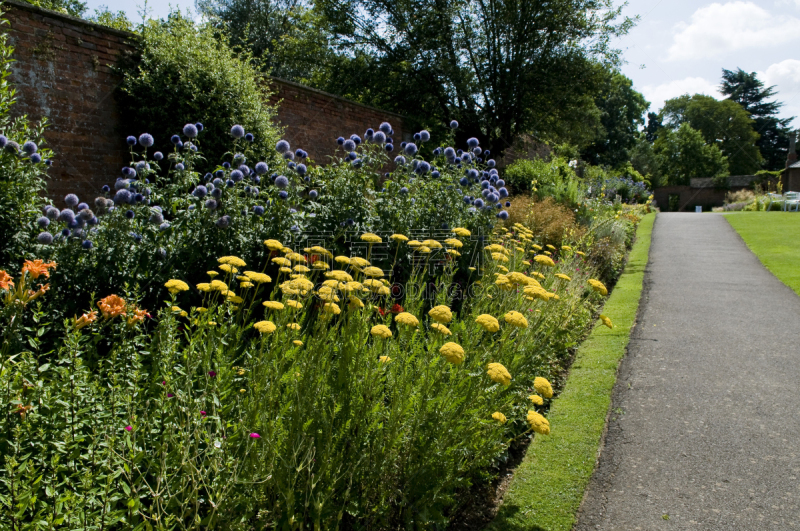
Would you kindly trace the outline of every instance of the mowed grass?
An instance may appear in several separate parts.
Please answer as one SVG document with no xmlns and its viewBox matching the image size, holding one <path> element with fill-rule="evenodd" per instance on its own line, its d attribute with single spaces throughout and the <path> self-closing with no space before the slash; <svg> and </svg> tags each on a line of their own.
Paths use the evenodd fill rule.
<svg viewBox="0 0 800 531">
<path fill-rule="evenodd" d="M 793 290 L 800 296 L 800 213 L 792 212 L 737 212 L 724 215 L 729 223 L 740 235 L 750 249 L 768 269 L 779 279 Z"/>
<path fill-rule="evenodd" d="M 610 329 L 598 322 L 587 340 L 580 346 L 564 389 L 554 401 L 548 415 L 551 426 L 551 436 L 535 436 L 523 461 L 516 471 L 499 513 L 488 529 L 498 531 L 571 530 L 575 522 L 575 517 L 594 468 L 616 378 L 618 365 L 625 352 L 636 317 L 642 289 L 645 267 L 647 263 L 655 214 L 649 214 L 641 222 L 637 231 L 637 237 L 623 274 L 611 294 L 602 312 L 613 320 L 614 328 Z"/>
</svg>

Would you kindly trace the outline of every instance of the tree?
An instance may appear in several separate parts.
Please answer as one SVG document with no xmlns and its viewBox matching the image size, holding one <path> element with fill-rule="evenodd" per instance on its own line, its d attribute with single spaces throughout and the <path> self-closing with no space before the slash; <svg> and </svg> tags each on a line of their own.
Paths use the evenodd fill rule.
<svg viewBox="0 0 800 531">
<path fill-rule="evenodd" d="M 86 2 L 82 2 L 78 0 L 23 0 L 35 6 L 61 12 L 73 16 L 82 17 L 87 8 Z"/>
<path fill-rule="evenodd" d="M 664 126 L 658 113 L 652 112 L 647 112 L 647 125 L 645 129 L 645 136 L 647 141 L 651 143 L 655 142 L 659 132 Z"/>
<path fill-rule="evenodd" d="M 583 158 L 592 164 L 609 166 L 615 168 L 621 167 L 630 161 L 631 150 L 636 145 L 639 127 L 644 125 L 643 114 L 649 106 L 643 95 L 633 89 L 631 80 L 617 71 L 607 71 L 607 76 L 594 101 L 601 113 L 600 118 L 601 129 L 597 139 L 583 152 Z"/>
<path fill-rule="evenodd" d="M 656 156 L 653 145 L 647 138 L 646 133 L 642 132 L 635 138 L 635 143 L 630 153 L 630 163 L 637 172 L 644 176 L 644 180 L 649 183 L 654 187 L 662 185 L 661 174 L 658 157 Z"/>
<path fill-rule="evenodd" d="M 717 100 L 712 97 L 700 94 L 686 95 L 668 100 L 660 112 L 661 117 L 665 125 L 674 129 L 685 123 L 701 133 L 706 143 L 717 146 L 727 158 L 731 175 L 742 175 L 753 174 L 761 168 L 762 158 L 756 143 L 759 137 L 753 128 L 753 121 L 742 106 L 731 100 Z"/>
<path fill-rule="evenodd" d="M 654 145 L 654 151 L 658 160 L 660 171 L 666 180 L 665 185 L 688 185 L 691 178 L 702 178 L 709 177 L 716 178 L 728 176 L 728 161 L 717 145 L 706 143 L 701 132 L 694 129 L 687 123 L 682 123 L 676 130 L 666 129 L 661 132 Z"/>
<path fill-rule="evenodd" d="M 739 68 L 735 71 L 723 69 L 722 82 L 720 91 L 733 101 L 737 102 L 748 112 L 754 120 L 754 130 L 760 135 L 757 144 L 764 159 L 764 167 L 769 170 L 779 170 L 785 167 L 791 131 L 788 126 L 794 118 L 779 119 L 777 116 L 784 103 L 776 101 L 767 101 L 777 94 L 774 86 L 766 87 L 757 77 L 756 72 L 748 73 Z"/>
</svg>

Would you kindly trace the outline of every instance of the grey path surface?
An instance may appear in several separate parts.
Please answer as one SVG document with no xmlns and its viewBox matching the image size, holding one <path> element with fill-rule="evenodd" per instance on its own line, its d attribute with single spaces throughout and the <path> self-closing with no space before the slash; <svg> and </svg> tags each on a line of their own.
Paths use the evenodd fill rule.
<svg viewBox="0 0 800 531">
<path fill-rule="evenodd" d="M 577 530 L 645 530 L 678 529 L 707 530 L 800 530 L 800 298 L 765 269 L 721 215 L 666 213 L 657 215 L 645 284 L 643 307 L 615 388 L 606 442 L 576 525 Z"/>
</svg>

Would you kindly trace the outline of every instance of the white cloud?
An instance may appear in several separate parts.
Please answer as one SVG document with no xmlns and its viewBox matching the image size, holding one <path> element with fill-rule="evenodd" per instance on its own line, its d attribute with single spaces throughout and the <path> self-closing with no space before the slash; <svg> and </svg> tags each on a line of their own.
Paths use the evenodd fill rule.
<svg viewBox="0 0 800 531">
<path fill-rule="evenodd" d="M 679 80 L 675 80 L 658 85 L 647 85 L 642 88 L 642 92 L 647 100 L 651 103 L 650 112 L 656 112 L 660 110 L 666 100 L 686 94 L 692 95 L 697 93 L 709 95 L 719 99 L 722 97 L 718 90 L 718 85 L 707 80 L 701 77 L 689 77 Z"/>
<path fill-rule="evenodd" d="M 777 100 L 785 103 L 785 107 L 781 111 L 781 116 L 800 116 L 800 60 L 792 59 L 788 59 L 781 62 L 770 65 L 764 72 L 757 72 L 758 78 L 763 81 L 766 86 L 770 86 L 775 85 L 777 93 L 776 98 Z"/>
<path fill-rule="evenodd" d="M 723 4 L 715 3 L 699 9 L 691 16 L 691 23 L 680 22 L 676 27 L 677 32 L 673 38 L 673 43 L 668 52 L 668 60 L 700 59 L 720 56 L 727 52 L 732 52 L 744 49 L 780 45 L 800 37 L 797 31 L 800 21 L 794 17 L 773 15 L 766 10 L 751 2 L 736 1 Z"/>
</svg>

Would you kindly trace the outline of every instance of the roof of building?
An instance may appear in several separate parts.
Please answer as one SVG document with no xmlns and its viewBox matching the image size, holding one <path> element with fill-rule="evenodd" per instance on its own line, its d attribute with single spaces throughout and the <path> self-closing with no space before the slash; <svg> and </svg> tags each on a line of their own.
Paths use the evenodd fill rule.
<svg viewBox="0 0 800 531">
<path fill-rule="evenodd" d="M 800 168 L 800 160 L 799 160 L 788 166 L 790 169 Z"/>
</svg>

